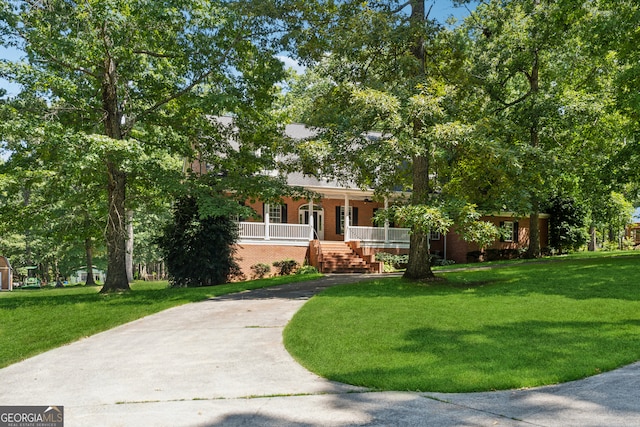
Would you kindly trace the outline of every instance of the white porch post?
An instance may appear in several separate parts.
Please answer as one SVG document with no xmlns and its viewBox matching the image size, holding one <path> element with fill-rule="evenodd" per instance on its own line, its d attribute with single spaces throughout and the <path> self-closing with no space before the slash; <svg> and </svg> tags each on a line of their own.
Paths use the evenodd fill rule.
<svg viewBox="0 0 640 427">
<path fill-rule="evenodd" d="M 384 226 L 384 242 L 387 243 L 389 242 L 389 223 L 388 219 L 385 219 Z M 388 199 L 386 196 L 384 199 L 384 207 L 385 211 L 387 211 L 389 206 L 388 203 Z"/>
<path fill-rule="evenodd" d="M 350 241 L 350 232 L 349 228 L 350 226 L 349 205 L 349 199 L 348 194 L 345 194 L 344 220 L 344 241 L 346 242 Z"/>
<path fill-rule="evenodd" d="M 270 240 L 270 205 L 265 203 L 264 206 L 264 219 L 265 227 L 264 236 L 265 240 Z"/>
<path fill-rule="evenodd" d="M 309 215 L 308 219 L 309 227 L 309 239 L 310 241 L 314 240 L 314 218 L 313 214 L 314 208 L 313 199 L 309 199 L 309 210 L 308 208 Z"/>
</svg>

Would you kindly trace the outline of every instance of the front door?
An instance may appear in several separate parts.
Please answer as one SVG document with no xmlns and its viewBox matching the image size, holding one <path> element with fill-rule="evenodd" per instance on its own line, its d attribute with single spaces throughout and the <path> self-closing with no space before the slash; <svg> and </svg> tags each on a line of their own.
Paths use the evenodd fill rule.
<svg viewBox="0 0 640 427">
<path fill-rule="evenodd" d="M 318 206 L 314 206 L 313 217 L 314 230 L 316 235 L 319 240 L 324 240 L 324 218 L 323 209 Z M 302 205 L 299 210 L 299 224 L 309 224 L 309 205 Z"/>
</svg>

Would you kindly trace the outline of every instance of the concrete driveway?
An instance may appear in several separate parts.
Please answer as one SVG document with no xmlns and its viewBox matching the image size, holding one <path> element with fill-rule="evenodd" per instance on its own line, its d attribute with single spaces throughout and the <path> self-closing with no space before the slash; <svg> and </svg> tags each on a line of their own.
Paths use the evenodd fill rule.
<svg viewBox="0 0 640 427">
<path fill-rule="evenodd" d="M 65 427 L 106 426 L 194 427 L 199 426 L 545 426 L 640 426 L 640 363 L 580 381 L 536 389 L 466 394 L 375 392 L 325 380 L 301 368 L 285 350 L 282 343 L 282 330 L 289 320 L 311 295 L 328 286 L 364 280 L 369 276 L 333 275 L 318 281 L 242 293 L 173 308 L 37 356 L 0 370 L 0 405 L 64 405 Z"/>
</svg>

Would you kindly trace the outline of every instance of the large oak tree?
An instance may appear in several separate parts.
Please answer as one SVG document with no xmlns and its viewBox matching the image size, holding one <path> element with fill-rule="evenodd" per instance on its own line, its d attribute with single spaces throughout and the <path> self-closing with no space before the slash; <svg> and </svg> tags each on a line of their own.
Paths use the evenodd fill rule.
<svg viewBox="0 0 640 427">
<path fill-rule="evenodd" d="M 82 139 L 87 146 L 87 153 L 98 156 L 106 184 L 108 213 L 105 231 L 108 255 L 108 275 L 102 291 L 129 290 L 126 271 L 128 188 L 144 167 L 152 168 L 165 153 L 189 156 L 192 147 L 204 148 L 210 142 L 204 129 L 210 126 L 204 114 L 259 110 L 267 107 L 273 94 L 272 86 L 282 78 L 282 64 L 273 56 L 278 50 L 270 41 L 270 21 L 255 16 L 247 2 L 170 0 L 159 2 L 136 0 L 91 0 L 79 2 L 61 0 L 35 1 L 15 1 L 1 0 L 0 5 L 0 32 L 3 44 L 16 46 L 26 53 L 26 61 L 2 64 L 2 75 L 22 85 L 23 92 L 38 96 L 46 103 L 32 123 L 34 128 L 40 127 L 38 121 L 54 121 L 63 124 L 68 134 Z"/>
<path fill-rule="evenodd" d="M 464 122 L 464 115 L 456 84 L 461 63 L 453 34 L 430 16 L 430 2 L 422 0 L 405 1 L 343 2 L 322 1 L 308 2 L 303 16 L 308 24 L 297 29 L 297 53 L 312 68 L 293 90 L 296 112 L 303 111 L 300 120 L 318 128 L 318 135 L 300 146 L 299 152 L 305 171 L 352 181 L 363 187 L 375 188 L 381 196 L 397 190 L 406 190 L 409 195 L 408 206 L 394 210 L 395 222 L 411 228 L 409 261 L 404 277 L 412 279 L 432 279 L 429 248 L 429 231 L 446 232 L 455 221 L 459 228 L 475 229 L 464 235 L 486 238 L 487 232 L 496 239 L 497 231 L 477 224 L 478 215 L 456 195 L 442 193 L 446 173 L 471 129 Z"/>
</svg>

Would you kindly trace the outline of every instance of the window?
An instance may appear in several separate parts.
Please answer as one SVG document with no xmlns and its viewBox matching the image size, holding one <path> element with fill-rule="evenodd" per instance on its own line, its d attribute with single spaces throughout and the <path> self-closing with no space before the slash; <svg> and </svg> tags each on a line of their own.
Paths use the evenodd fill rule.
<svg viewBox="0 0 640 427">
<path fill-rule="evenodd" d="M 519 229 L 517 221 L 504 221 L 500 223 L 500 228 L 504 230 L 504 235 L 500 240 L 503 242 L 509 242 L 518 243 Z"/>
<path fill-rule="evenodd" d="M 431 233 L 430 231 L 430 240 L 437 241 L 441 239 L 441 235 L 440 232 L 436 232 L 432 231 Z"/>
<path fill-rule="evenodd" d="M 287 223 L 287 204 L 279 205 L 269 205 L 265 204 L 263 208 L 264 210 L 268 205 L 269 211 L 269 217 L 270 223 Z"/>
<path fill-rule="evenodd" d="M 345 210 L 345 206 L 336 206 L 336 234 L 344 234 Z M 358 208 L 356 207 L 349 206 L 350 225 L 354 226 L 358 226 Z"/>
<path fill-rule="evenodd" d="M 512 221 L 506 221 L 503 223 L 503 227 L 505 231 L 504 237 L 504 241 L 507 242 L 513 242 L 513 238 L 514 224 Z"/>
<path fill-rule="evenodd" d="M 269 210 L 270 222 L 273 223 L 282 223 L 282 206 L 280 205 L 271 205 L 269 206 Z"/>
</svg>

